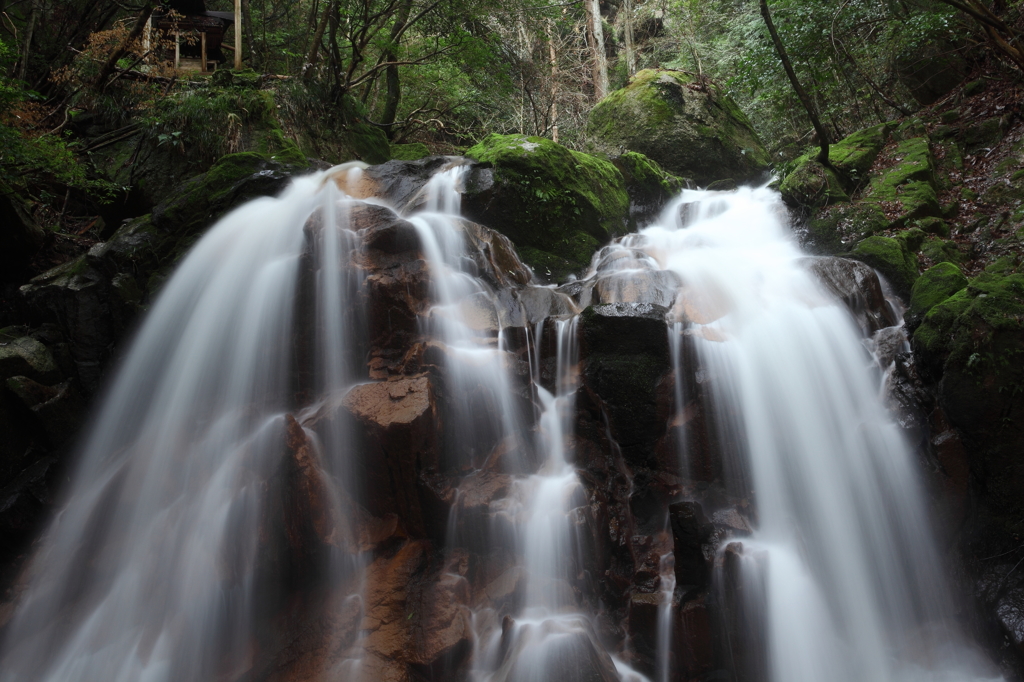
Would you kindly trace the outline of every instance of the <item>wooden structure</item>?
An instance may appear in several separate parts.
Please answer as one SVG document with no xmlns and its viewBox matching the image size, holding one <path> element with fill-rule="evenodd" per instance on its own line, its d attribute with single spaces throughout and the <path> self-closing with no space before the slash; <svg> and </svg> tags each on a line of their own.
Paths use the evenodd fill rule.
<svg viewBox="0 0 1024 682">
<path fill-rule="evenodd" d="M 234 69 L 240 69 L 242 65 L 241 26 L 241 0 L 234 0 L 234 12 L 224 12 L 206 11 L 202 0 L 180 0 L 170 2 L 154 11 L 147 28 L 145 40 L 147 47 L 151 39 L 150 32 L 154 29 L 174 38 L 173 54 L 165 50 L 159 58 L 173 62 L 175 69 L 196 70 L 206 73 L 228 62 L 223 50 L 233 51 Z M 235 27 L 233 48 L 223 43 L 224 35 L 231 24 Z"/>
</svg>

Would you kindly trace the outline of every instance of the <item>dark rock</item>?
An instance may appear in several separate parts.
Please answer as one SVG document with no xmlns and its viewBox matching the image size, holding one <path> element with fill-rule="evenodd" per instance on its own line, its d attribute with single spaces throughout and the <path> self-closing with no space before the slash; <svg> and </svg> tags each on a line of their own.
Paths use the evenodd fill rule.
<svg viewBox="0 0 1024 682">
<path fill-rule="evenodd" d="M 687 181 L 664 171 L 657 163 L 638 152 L 628 151 L 620 155 L 612 157 L 611 161 L 622 174 L 630 201 L 630 224 L 637 228 L 644 227 L 657 219 L 664 205 L 685 187 Z"/>
<path fill-rule="evenodd" d="M 873 269 L 862 263 L 848 259 L 832 257 L 806 258 L 803 262 L 822 285 L 845 305 L 857 321 L 865 336 L 869 337 L 877 330 L 897 324 L 897 320 L 885 298 L 879 281 Z"/>
<path fill-rule="evenodd" d="M 408 212 L 422 202 L 421 191 L 431 177 L 446 165 L 453 164 L 453 159 L 441 155 L 413 160 L 393 160 L 366 168 L 363 174 L 375 184 L 375 194 L 383 198 L 403 212 Z"/>
<path fill-rule="evenodd" d="M 70 352 L 75 362 L 77 377 L 86 393 L 90 394 L 96 391 L 113 346 L 125 331 L 133 312 L 112 290 L 108 279 L 89 264 L 86 255 L 44 273 L 20 289 L 31 308 L 46 320 L 55 322 L 70 343 Z"/>
<path fill-rule="evenodd" d="M 0 183 L 0 243 L 4 244 L 0 252 L 0 281 L 22 281 L 29 268 L 30 261 L 44 243 L 46 234 L 33 218 L 30 205 L 5 184 Z"/>
<path fill-rule="evenodd" d="M 52 355 L 47 347 L 35 339 L 29 336 L 22 337 L 0 342 L 0 379 L 21 375 L 25 376 L 45 384 L 51 384 L 60 380 L 60 373 Z"/>
<path fill-rule="evenodd" d="M 60 448 L 72 441 L 82 427 L 87 411 L 85 402 L 69 380 L 55 386 L 44 386 L 26 377 L 18 376 L 7 379 L 7 387 L 13 393 L 35 414 L 42 426 L 49 444 L 52 448 Z"/>
<path fill-rule="evenodd" d="M 615 303 L 588 307 L 580 318 L 582 338 L 587 353 L 596 353 L 620 355 L 648 355 L 659 361 L 668 363 L 668 339 L 665 318 L 667 311 L 665 307 L 647 303 Z"/>
<path fill-rule="evenodd" d="M 669 505 L 669 518 L 673 534 L 676 578 L 678 587 L 686 586 L 702 590 L 708 586 L 710 579 L 710 563 L 704 552 L 704 545 L 712 535 L 713 527 L 704 514 L 700 504 L 693 502 L 681 502 Z"/>
<path fill-rule="evenodd" d="M 899 54 L 895 61 L 896 73 L 901 83 L 908 88 L 915 100 L 924 107 L 933 104 L 958 86 L 968 74 L 969 66 L 956 50 L 955 46 L 947 43 L 931 43 L 919 46 L 912 52 Z"/>
<path fill-rule="evenodd" d="M 859 242 L 849 255 L 852 258 L 863 262 L 880 272 L 904 300 L 908 299 L 913 286 L 919 275 L 917 257 L 901 240 L 880 236 L 872 236 Z"/>
</svg>

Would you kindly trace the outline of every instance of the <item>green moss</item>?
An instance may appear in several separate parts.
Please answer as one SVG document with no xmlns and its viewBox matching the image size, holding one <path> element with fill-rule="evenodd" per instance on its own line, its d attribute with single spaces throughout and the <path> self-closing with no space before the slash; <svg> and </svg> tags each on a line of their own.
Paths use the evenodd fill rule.
<svg viewBox="0 0 1024 682">
<path fill-rule="evenodd" d="M 943 360 L 954 365 L 981 369 L 981 365 L 993 351 L 999 337 L 1009 335 L 1018 339 L 1024 330 L 1024 277 L 1010 261 L 1000 265 L 999 271 L 985 271 L 969 281 L 966 287 L 932 308 L 913 337 L 933 364 Z"/>
<path fill-rule="evenodd" d="M 638 152 L 628 151 L 613 160 L 613 164 L 619 169 L 625 180 L 628 190 L 632 187 L 642 188 L 645 193 L 650 194 L 661 193 L 668 196 L 672 196 L 682 190 L 686 185 L 683 179 L 663 170 L 659 164 L 646 156 Z"/>
<path fill-rule="evenodd" d="M 812 241 L 818 252 L 825 253 L 839 253 L 849 250 L 849 246 L 886 228 L 888 222 L 880 208 L 875 204 L 863 202 L 837 204 L 818 210 L 808 222 L 808 227 Z"/>
<path fill-rule="evenodd" d="M 923 256 L 936 263 L 943 262 L 957 263 L 961 262 L 963 258 L 955 242 L 948 240 L 944 240 L 934 236 L 930 236 L 923 243 L 921 247 L 921 252 Z"/>
<path fill-rule="evenodd" d="M 349 124 L 346 128 L 344 136 L 348 145 L 360 159 L 370 164 L 382 164 L 391 158 L 390 146 L 386 136 L 382 130 L 370 124 L 361 122 Z"/>
<path fill-rule="evenodd" d="M 901 296 L 908 296 L 914 283 L 918 276 L 917 256 L 908 250 L 902 240 L 878 236 L 872 236 L 863 240 L 851 251 L 850 256 L 867 264 L 881 272 Z"/>
<path fill-rule="evenodd" d="M 909 308 L 912 315 L 924 315 L 937 305 L 963 289 L 967 286 L 968 280 L 957 265 L 947 262 L 942 262 L 925 271 L 914 284 L 912 289 Z"/>
<path fill-rule="evenodd" d="M 849 197 L 843 189 L 839 177 L 831 170 L 826 168 L 810 156 L 803 156 L 796 160 L 793 170 L 785 177 L 778 189 L 788 205 L 814 208 L 849 201 Z"/>
<path fill-rule="evenodd" d="M 881 124 L 857 132 L 835 144 L 829 146 L 829 160 L 839 173 L 849 182 L 857 185 L 865 177 L 887 140 L 889 135 L 890 128 L 889 124 Z"/>
<path fill-rule="evenodd" d="M 918 218 L 941 215 L 936 188 L 934 160 L 927 137 L 914 137 L 900 142 L 893 154 L 897 162 L 891 167 L 872 178 L 864 194 L 864 200 L 886 205 L 889 210 L 896 209 L 897 215 L 893 222 L 897 226 Z"/>
<path fill-rule="evenodd" d="M 425 144 L 416 142 L 418 143 L 400 144 L 394 144 L 390 145 L 391 155 L 393 159 L 402 160 L 416 160 L 430 156 L 431 152 Z"/>
<path fill-rule="evenodd" d="M 920 249 L 927 235 L 922 229 L 917 227 L 903 231 L 896 235 L 896 239 L 902 241 L 905 247 L 908 252 L 916 252 Z"/>
<path fill-rule="evenodd" d="M 768 166 L 768 155 L 745 115 L 727 95 L 715 86 L 695 86 L 688 75 L 675 71 L 649 69 L 637 73 L 627 86 L 611 93 L 594 107 L 588 117 L 586 134 L 593 151 L 615 156 L 629 150 L 639 152 L 654 160 L 670 172 L 693 179 L 701 186 L 728 176 L 744 182 L 757 176 Z"/>
<path fill-rule="evenodd" d="M 949 237 L 950 233 L 950 229 L 949 224 L 940 218 L 934 217 L 927 217 L 915 221 L 914 226 L 920 229 L 927 233 L 936 235 L 942 237 Z"/>
<path fill-rule="evenodd" d="M 628 210 L 629 200 L 622 175 L 611 163 L 591 155 L 570 150 L 545 138 L 493 134 L 467 151 L 468 156 L 493 165 L 495 181 L 501 184 L 509 197 L 514 195 L 521 214 L 512 218 L 517 224 L 508 236 L 515 242 L 539 248 L 569 259 L 577 258 L 584 249 L 579 242 L 578 233 L 586 233 L 602 243 L 623 230 Z"/>
<path fill-rule="evenodd" d="M 564 281 L 571 275 L 578 275 L 582 269 L 578 260 L 568 260 L 545 251 L 531 247 L 527 246 L 517 248 L 520 259 L 532 269 L 536 277 L 542 281 L 552 283 Z"/>
</svg>

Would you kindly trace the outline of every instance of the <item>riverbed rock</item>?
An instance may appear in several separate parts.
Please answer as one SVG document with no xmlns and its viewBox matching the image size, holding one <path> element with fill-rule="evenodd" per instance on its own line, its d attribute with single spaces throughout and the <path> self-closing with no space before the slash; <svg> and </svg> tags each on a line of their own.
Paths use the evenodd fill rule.
<svg viewBox="0 0 1024 682">
<path fill-rule="evenodd" d="M 897 321 L 895 315 L 885 298 L 879 281 L 873 269 L 864 263 L 848 259 L 832 257 L 807 258 L 803 262 L 823 286 L 844 304 L 857 321 L 865 337 L 869 337 L 880 329 L 894 325 Z"/>
<path fill-rule="evenodd" d="M 612 92 L 594 107 L 588 117 L 586 133 L 595 150 L 612 155 L 628 150 L 644 154 L 669 172 L 692 180 L 702 186 L 728 177 L 739 182 L 758 182 L 769 165 L 768 155 L 748 119 L 731 98 L 714 85 L 697 81 L 683 72 L 647 69 L 635 74 L 625 88 Z"/>
<path fill-rule="evenodd" d="M 520 256 L 540 276 L 551 270 L 553 281 L 586 267 L 593 252 L 612 237 L 627 230 L 629 199 L 622 174 L 614 165 L 600 158 L 571 150 L 545 138 L 492 134 L 466 152 L 468 156 L 483 163 L 472 167 L 465 179 L 463 211 L 469 219 L 483 224 L 507 236 L 516 246 Z"/>
</svg>

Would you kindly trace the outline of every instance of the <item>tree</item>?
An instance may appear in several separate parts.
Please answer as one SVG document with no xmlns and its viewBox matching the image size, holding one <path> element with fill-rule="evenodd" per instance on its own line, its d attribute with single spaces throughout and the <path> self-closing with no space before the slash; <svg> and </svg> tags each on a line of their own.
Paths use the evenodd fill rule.
<svg viewBox="0 0 1024 682">
<path fill-rule="evenodd" d="M 801 84 L 793 68 L 788 55 L 775 27 L 766 0 L 760 0 L 760 8 L 762 16 L 771 36 L 773 43 L 793 88 L 805 109 L 819 138 L 820 149 L 817 159 L 824 166 L 831 167 L 829 159 L 829 134 L 821 123 L 813 103 Z"/>
</svg>

